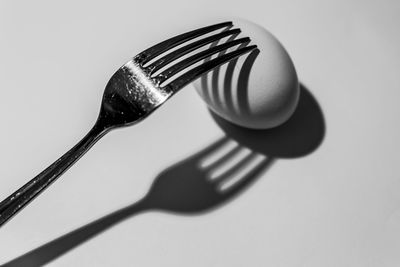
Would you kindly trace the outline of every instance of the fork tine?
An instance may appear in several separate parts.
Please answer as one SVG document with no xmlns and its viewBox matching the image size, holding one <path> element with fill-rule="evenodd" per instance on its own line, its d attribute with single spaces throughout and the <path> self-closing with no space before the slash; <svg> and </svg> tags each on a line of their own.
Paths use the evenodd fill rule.
<svg viewBox="0 0 400 267">
<path fill-rule="evenodd" d="M 203 99 L 210 101 L 212 101 L 211 98 L 211 96 L 209 90 L 208 79 L 208 75 L 203 75 L 201 78 L 201 86 L 204 90 L 201 91 L 201 92 Z M 233 35 L 226 41 L 229 42 L 233 40 L 237 37 L 237 35 Z M 211 43 L 210 48 L 211 48 L 217 45 L 219 41 L 218 41 Z M 206 62 L 207 62 L 211 60 L 213 58 L 210 56 L 203 61 Z M 238 47 L 238 49 L 240 48 L 242 47 Z M 223 54 L 222 52 L 220 56 Z M 215 71 L 217 69 L 216 67 Z"/>
<path fill-rule="evenodd" d="M 242 43 L 250 42 L 250 38 L 247 37 L 239 39 L 216 46 L 200 52 L 181 61 L 165 70 L 155 77 L 155 78 L 160 84 L 174 75 L 185 69 L 189 67 L 195 63 L 207 58 L 212 55 L 228 49 Z"/>
<path fill-rule="evenodd" d="M 227 164 L 227 163 L 240 153 L 241 149 L 241 147 L 240 146 L 236 146 L 230 150 L 210 164 L 205 167 L 208 171 L 213 172 L 218 169 L 220 169 L 218 168 Z"/>
<path fill-rule="evenodd" d="M 153 46 L 147 49 L 135 56 L 135 60 L 142 66 L 152 59 L 156 57 L 164 52 L 185 42 L 193 39 L 200 36 L 225 27 L 230 27 L 233 25 L 232 22 L 224 22 L 221 23 L 205 27 L 184 33 L 171 38 Z"/>
<path fill-rule="evenodd" d="M 233 29 L 216 34 L 192 43 L 178 49 L 163 57 L 146 67 L 149 71 L 148 72 L 150 75 L 168 64 L 173 61 L 195 50 L 196 49 L 231 35 L 233 36 L 238 34 L 242 31 L 239 29 Z"/>
<path fill-rule="evenodd" d="M 235 174 L 237 173 L 254 160 L 257 156 L 258 155 L 253 152 L 251 152 L 251 153 L 247 155 L 239 161 L 239 162 L 229 169 L 214 179 L 213 181 L 218 183 L 221 184 L 229 182 L 229 178 L 230 178 Z"/>
<path fill-rule="evenodd" d="M 229 139 L 226 137 L 222 137 L 217 141 L 203 149 L 200 152 L 196 153 L 196 158 L 200 161 L 204 162 L 206 160 L 211 156 L 215 153 L 214 152 L 218 151 L 228 143 L 229 143 Z"/>
<path fill-rule="evenodd" d="M 236 195 L 245 189 L 258 179 L 262 173 L 266 170 L 273 164 L 275 160 L 272 158 L 264 158 L 262 161 L 257 163 L 251 170 L 251 171 L 244 175 L 244 176 L 231 186 L 223 190 L 223 194 L 224 193 L 226 198 L 229 198 L 235 195 Z"/>
<path fill-rule="evenodd" d="M 216 67 L 210 75 L 204 75 L 204 77 L 210 76 L 211 80 L 211 87 L 209 88 L 215 89 L 210 91 L 212 92 L 207 92 L 210 98 L 210 102 L 211 100 L 214 105 L 219 106 L 224 105 L 222 102 L 222 97 L 224 98 L 226 97 L 220 96 L 221 92 L 218 88 L 220 87 L 219 82 L 220 72 L 221 66 L 217 67 Z M 231 60 L 227 65 L 227 69 L 228 71 L 230 65 L 236 65 L 236 61 L 239 59 L 238 58 Z M 248 42 L 240 44 L 237 48 L 238 49 L 245 47 L 249 44 Z M 227 42 L 234 40 L 237 37 L 233 35 L 229 38 Z M 223 91 L 228 97 L 229 93 L 228 90 L 224 89 Z M 227 52 L 226 50 L 220 53 L 219 56 L 221 56 Z M 228 75 L 228 72 L 224 75 L 225 79 Z"/>
<path fill-rule="evenodd" d="M 252 45 L 234 51 L 226 54 L 214 59 L 204 63 L 201 65 L 190 70 L 177 78 L 164 87 L 166 87 L 173 92 L 175 92 L 186 85 L 190 83 L 204 74 L 210 71 L 216 67 L 224 64 L 228 62 L 257 48 L 257 45 Z"/>
</svg>

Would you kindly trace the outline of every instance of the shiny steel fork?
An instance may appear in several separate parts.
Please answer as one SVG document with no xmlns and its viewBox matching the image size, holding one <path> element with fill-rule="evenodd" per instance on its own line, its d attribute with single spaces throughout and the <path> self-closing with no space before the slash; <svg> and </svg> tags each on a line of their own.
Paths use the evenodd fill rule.
<svg viewBox="0 0 400 267">
<path fill-rule="evenodd" d="M 103 96 L 99 116 L 94 126 L 84 138 L 75 146 L 47 168 L 11 195 L 0 203 L 0 226 L 6 222 L 60 176 L 82 156 L 103 136 L 112 129 L 123 126 L 132 125 L 144 119 L 149 115 L 179 90 L 202 75 L 223 64 L 255 49 L 255 45 L 239 48 L 223 55 L 219 53 L 251 41 L 247 37 L 229 41 L 206 49 L 192 55 L 188 54 L 197 49 L 213 43 L 230 36 L 239 34 L 241 29 L 229 29 L 233 26 L 231 22 L 226 22 L 191 31 L 169 39 L 149 48 L 136 56 L 116 71 L 107 84 Z M 192 65 L 214 55 L 218 55 L 214 59 L 206 61 L 197 66 Z M 157 59 L 157 57 L 179 45 L 183 46 Z M 204 35 L 208 36 L 193 42 L 184 45 L 189 41 Z M 183 56 L 188 56 L 175 64 L 170 64 Z M 218 33 L 212 33 L 222 29 L 226 29 Z"/>
</svg>

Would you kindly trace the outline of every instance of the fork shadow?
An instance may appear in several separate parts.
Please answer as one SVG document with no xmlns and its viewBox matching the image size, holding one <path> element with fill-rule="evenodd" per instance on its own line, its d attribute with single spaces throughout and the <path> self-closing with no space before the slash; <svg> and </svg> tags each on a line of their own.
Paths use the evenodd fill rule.
<svg viewBox="0 0 400 267">
<path fill-rule="evenodd" d="M 212 211 L 233 200 L 247 189 L 252 184 L 279 158 L 294 158 L 304 156 L 314 151 L 322 142 L 325 132 L 325 125 L 322 112 L 316 100 L 305 87 L 301 85 L 301 92 L 299 104 L 293 116 L 284 124 L 276 128 L 268 130 L 253 130 L 242 128 L 222 119 L 210 111 L 213 119 L 226 135 L 200 151 L 185 159 L 167 168 L 156 177 L 147 195 L 142 199 L 126 207 L 120 209 L 81 227 L 51 241 L 29 252 L 10 261 L 2 266 L 42 266 L 50 262 L 75 248 L 99 234 L 127 219 L 147 211 L 159 211 L 184 215 L 204 214 Z M 224 164 L 244 149 L 250 151 L 240 159 L 238 163 L 216 178 L 211 178 L 210 171 Z M 238 181 L 223 191 L 219 186 L 221 182 L 238 173 L 251 163 L 251 168 L 240 177 Z M 203 161 L 230 144 L 234 146 L 230 150 L 209 165 L 203 166 Z M 250 69 L 243 69 L 243 73 L 249 73 Z M 241 81 L 241 84 L 245 86 L 246 82 Z M 247 67 L 251 69 L 251 64 Z"/>
<path fill-rule="evenodd" d="M 146 211 L 162 211 L 180 214 L 201 214 L 209 212 L 234 199 L 260 177 L 277 158 L 293 158 L 307 155 L 317 148 L 322 141 L 324 134 L 324 127 L 322 115 L 316 101 L 308 91 L 303 88 L 298 108 L 292 118 L 285 124 L 274 129 L 262 131 L 245 129 L 234 125 L 212 114 L 215 121 L 224 131 L 227 135 L 202 150 L 162 171 L 156 178 L 147 196 L 141 200 L 131 205 L 118 210 L 43 245 L 7 263 L 2 266 L 41 266 L 57 258 L 90 239 L 113 226 L 133 216 Z M 220 159 L 219 163 L 232 156 L 244 147 L 252 150 L 241 162 L 250 161 L 261 154 L 265 156 L 233 187 L 222 193 L 213 185 L 200 163 L 205 158 L 234 139 L 238 144 Z"/>
</svg>

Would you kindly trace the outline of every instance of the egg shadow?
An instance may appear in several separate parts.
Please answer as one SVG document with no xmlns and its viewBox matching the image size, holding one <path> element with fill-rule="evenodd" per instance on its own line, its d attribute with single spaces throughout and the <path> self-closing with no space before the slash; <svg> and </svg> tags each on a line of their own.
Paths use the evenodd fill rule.
<svg viewBox="0 0 400 267">
<path fill-rule="evenodd" d="M 213 103 L 209 110 L 212 117 L 217 124 L 229 138 L 236 141 L 242 146 L 246 147 L 252 151 L 262 154 L 268 157 L 279 158 L 296 158 L 308 155 L 320 146 L 325 136 L 325 123 L 322 110 L 315 98 L 304 84 L 299 83 L 299 100 L 296 109 L 290 118 L 284 123 L 277 127 L 265 130 L 251 129 L 239 126 L 224 119 L 219 115 L 217 110 L 212 109 L 213 106 L 225 106 L 228 112 L 234 112 L 242 114 L 251 114 L 249 99 L 249 80 L 252 69 L 256 60 L 261 53 L 259 49 L 255 49 L 246 56 L 243 56 L 244 60 L 239 64 L 239 58 L 232 60 L 226 64 L 226 69 L 221 73 L 221 66 L 216 68 L 211 72 L 201 77 L 199 83 L 201 89 L 197 92 L 209 103 Z M 226 42 L 230 41 L 238 37 L 238 34 L 226 40 Z M 250 44 L 244 43 L 236 49 L 239 49 Z M 233 85 L 235 81 L 238 90 L 235 92 Z M 222 86 L 219 82 L 221 74 L 223 79 Z M 240 70 L 236 76 L 234 72 Z M 216 45 L 218 43 L 213 43 L 212 46 Z M 219 54 L 223 55 L 225 51 Z M 233 81 L 235 76 L 237 80 Z"/>
<path fill-rule="evenodd" d="M 271 157 L 284 159 L 285 158 L 296 158 L 305 156 L 311 153 L 317 149 L 323 141 L 325 134 L 325 123 L 322 111 L 313 95 L 306 89 L 304 85 L 300 85 L 300 95 L 299 102 L 295 111 L 289 120 L 280 126 L 271 129 L 263 130 L 257 130 L 240 127 L 225 120 L 210 110 L 211 116 L 217 124 L 224 132 L 226 136 L 244 146 L 255 152 Z"/>
<path fill-rule="evenodd" d="M 244 60 L 239 64 L 239 58 L 232 60 L 226 64 L 226 68 L 222 74 L 221 70 L 221 66 L 216 68 L 211 72 L 201 77 L 200 82 L 201 90 L 198 90 L 199 94 L 209 103 L 214 103 L 209 110 L 212 117 L 217 124 L 229 138 L 236 141 L 241 145 L 248 148 L 253 151 L 264 155 L 268 157 L 279 158 L 295 158 L 305 156 L 311 153 L 321 145 L 325 135 L 325 123 L 322 110 L 315 98 L 304 84 L 299 83 L 299 100 L 296 108 L 293 114 L 286 122 L 279 126 L 274 128 L 263 130 L 245 128 L 234 124 L 226 120 L 219 116 L 217 111 L 212 109 L 212 106 L 225 106 L 228 112 L 234 112 L 242 114 L 251 114 L 249 99 L 249 80 L 252 69 L 256 60 L 261 53 L 259 49 L 255 49 L 246 56 L 243 56 Z M 235 93 L 233 85 L 235 81 L 238 90 Z M 250 43 L 245 43 L 238 47 L 237 49 L 248 45 Z M 238 35 L 236 35 L 226 41 L 230 41 L 238 37 Z M 223 79 L 222 86 L 219 82 L 221 74 Z M 235 77 L 234 73 L 239 70 L 239 72 Z M 236 108 L 233 106 L 236 102 Z M 237 80 L 233 81 L 236 76 Z"/>
<path fill-rule="evenodd" d="M 161 171 L 155 178 L 148 194 L 141 200 L 113 212 L 57 238 L 10 261 L 2 266 L 41 266 L 54 260 L 101 233 L 127 219 L 146 211 L 156 211 L 185 215 L 201 215 L 217 209 L 233 200 L 247 189 L 258 179 L 263 175 L 277 158 L 296 158 L 305 156 L 316 150 L 322 142 L 325 134 L 325 124 L 322 111 L 313 95 L 302 85 L 299 103 L 292 117 L 284 124 L 273 129 L 265 130 L 252 130 L 235 125 L 223 119 L 211 111 L 211 117 L 226 135 L 201 150 Z M 232 190 L 225 192 L 217 192 L 212 184 L 208 182 L 205 169 L 199 165 L 200 161 L 220 148 L 224 143 L 235 141 L 236 146 L 225 155 L 229 157 L 238 151 L 245 148 L 251 151 L 246 160 L 251 161 L 257 154 L 265 157 L 249 171 Z M 245 63 L 241 68 L 238 82 L 243 90 L 240 96 L 236 96 L 231 93 L 229 85 L 223 90 L 231 101 L 235 97 L 241 97 L 241 105 L 245 110 L 248 105 L 245 101 L 248 90 L 248 78 L 259 51 L 248 54 Z M 234 69 L 237 61 L 231 61 L 224 77 L 226 83 L 232 81 L 232 68 Z M 219 70 L 212 73 L 214 79 L 218 80 Z M 218 101 L 218 95 L 210 94 L 214 101 Z M 253 203 L 256 207 L 263 203 Z"/>
</svg>

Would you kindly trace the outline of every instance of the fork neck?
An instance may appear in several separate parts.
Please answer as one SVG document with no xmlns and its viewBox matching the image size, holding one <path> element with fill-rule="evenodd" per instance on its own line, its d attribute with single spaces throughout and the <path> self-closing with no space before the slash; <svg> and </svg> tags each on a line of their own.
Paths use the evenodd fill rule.
<svg viewBox="0 0 400 267">
<path fill-rule="evenodd" d="M 115 72 L 106 86 L 103 97 L 100 119 L 110 126 L 122 126 L 135 124 L 145 118 L 170 97 L 172 93 L 159 85 L 155 79 L 151 78 L 141 65 L 133 60 L 131 60 Z"/>
</svg>

